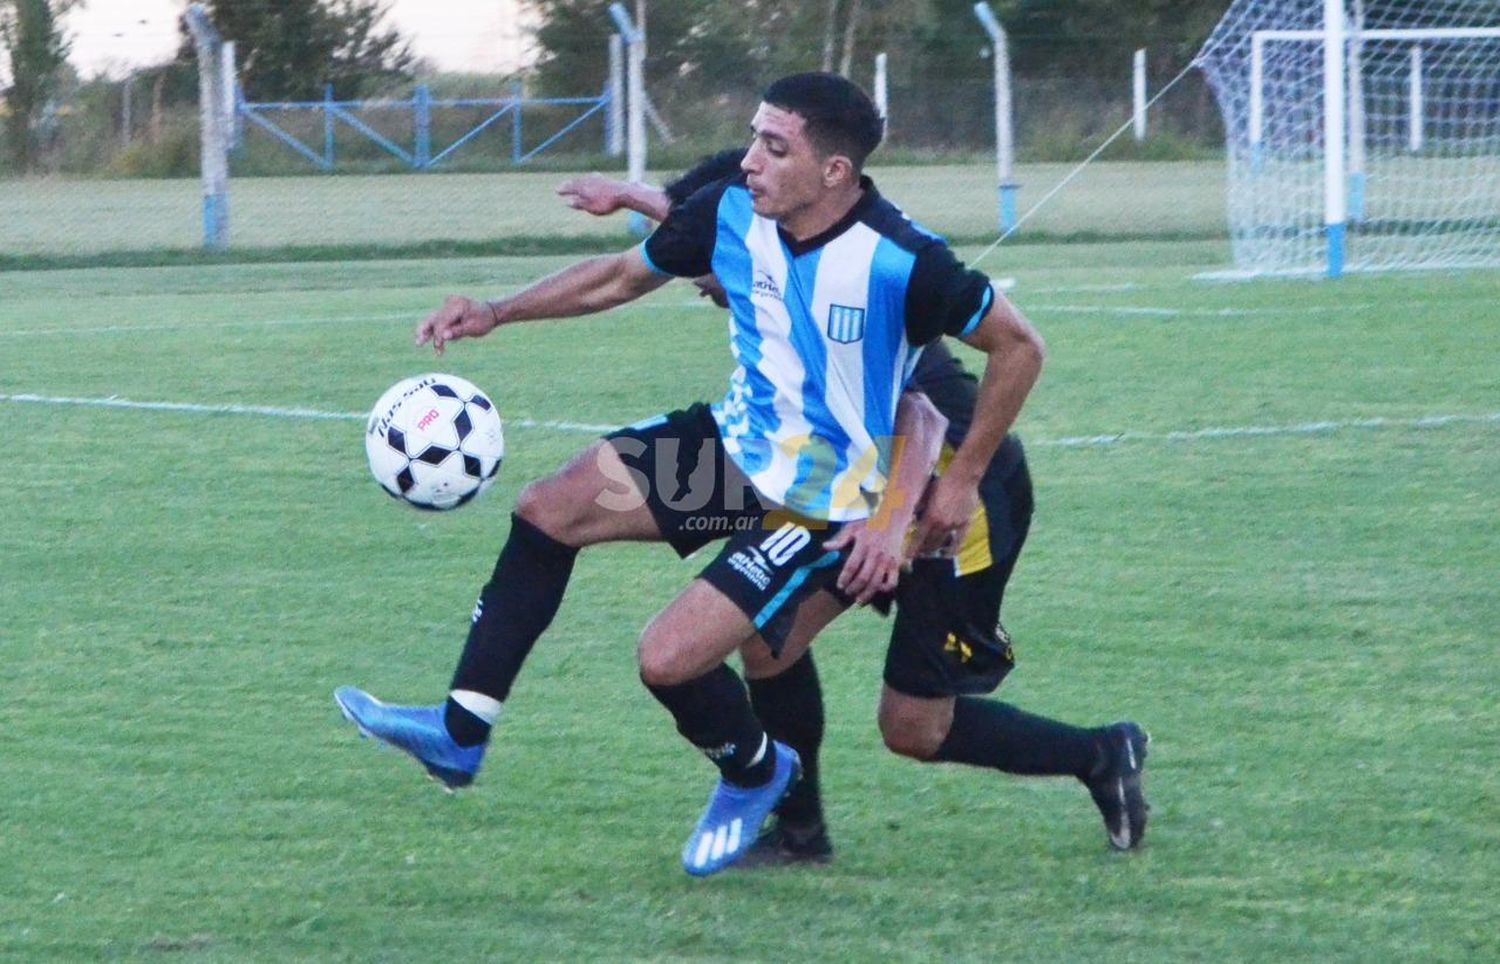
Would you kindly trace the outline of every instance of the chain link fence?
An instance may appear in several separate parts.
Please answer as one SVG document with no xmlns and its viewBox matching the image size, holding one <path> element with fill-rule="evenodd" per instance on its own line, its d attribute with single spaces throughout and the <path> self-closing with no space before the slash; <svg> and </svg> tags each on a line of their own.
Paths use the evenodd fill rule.
<svg viewBox="0 0 1500 964">
<path fill-rule="evenodd" d="M 533 239 L 540 245 L 574 237 L 627 236 L 624 218 L 590 219 L 565 208 L 552 193 L 568 171 L 623 172 L 626 158 L 609 154 L 607 77 L 577 78 L 577 103 L 541 103 L 520 76 L 435 75 L 391 89 L 374 102 L 240 107 L 237 147 L 230 157 L 229 244 L 236 250 L 298 246 L 389 246 Z M 37 127 L 37 171 L 0 174 L 0 258 L 17 259 L 194 250 L 203 240 L 196 69 L 172 64 L 118 78 L 68 82 Z M 1222 129 L 1205 85 L 1193 75 L 1152 109 L 1144 141 L 1122 137 L 1098 166 L 1029 221 L 1022 231 L 1052 235 L 1210 235 L 1224 232 Z M 993 237 L 997 228 L 992 87 L 988 81 L 907 75 L 892 69 L 888 140 L 871 162 L 884 192 L 933 229 L 967 241 Z M 1130 63 L 1121 63 L 1118 78 L 1107 83 L 1060 76 L 1017 77 L 1014 98 L 1022 212 L 1132 116 Z M 660 182 L 713 150 L 743 142 L 759 84 L 713 89 L 687 81 L 653 86 L 650 93 L 662 126 L 649 134 L 651 179 Z M 430 100 L 424 134 L 414 104 Z M 519 103 L 512 113 L 494 116 L 507 99 Z M 869 86 L 868 68 L 855 77 Z"/>
</svg>

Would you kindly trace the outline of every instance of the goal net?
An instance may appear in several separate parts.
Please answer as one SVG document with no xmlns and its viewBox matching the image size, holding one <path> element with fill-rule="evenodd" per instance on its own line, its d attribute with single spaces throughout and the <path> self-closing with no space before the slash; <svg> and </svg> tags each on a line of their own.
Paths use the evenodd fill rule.
<svg viewBox="0 0 1500 964">
<path fill-rule="evenodd" d="M 1196 57 L 1215 94 L 1227 129 L 1228 211 L 1236 268 L 1246 274 L 1323 273 L 1500 265 L 1500 4 L 1493 0 L 1237 0 Z"/>
</svg>

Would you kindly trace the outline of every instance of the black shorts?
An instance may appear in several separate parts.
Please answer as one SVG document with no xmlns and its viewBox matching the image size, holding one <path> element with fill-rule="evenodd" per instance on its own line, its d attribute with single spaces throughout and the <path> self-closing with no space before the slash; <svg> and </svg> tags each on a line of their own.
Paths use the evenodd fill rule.
<svg viewBox="0 0 1500 964">
<path fill-rule="evenodd" d="M 834 584 L 848 552 L 825 551 L 823 544 L 839 530 L 840 524 L 808 519 L 761 499 L 743 472 L 727 454 L 709 408 L 701 403 L 617 430 L 606 437 L 627 468 L 665 540 L 684 558 L 711 542 L 727 540 L 718 555 L 698 575 L 727 595 L 749 618 L 776 656 L 782 649 L 801 601 Z"/>
<path fill-rule="evenodd" d="M 961 576 L 953 559 L 918 559 L 902 579 L 895 593 L 896 614 L 884 670 L 885 683 L 901 694 L 922 698 L 940 698 L 993 692 L 1015 664 L 1011 640 L 999 620 L 1004 591 L 1026 539 L 1033 508 L 1032 484 L 1023 461 L 1003 480 L 986 479 L 981 485 L 981 500 L 985 510 L 990 565 Z"/>
</svg>

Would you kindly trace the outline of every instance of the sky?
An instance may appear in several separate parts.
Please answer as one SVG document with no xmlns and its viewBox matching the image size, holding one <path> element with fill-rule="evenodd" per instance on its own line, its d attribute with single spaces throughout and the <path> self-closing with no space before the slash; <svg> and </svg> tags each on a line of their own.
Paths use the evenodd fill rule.
<svg viewBox="0 0 1500 964">
<path fill-rule="evenodd" d="M 526 62 L 527 39 L 517 16 L 518 0 L 390 0 L 390 22 L 412 41 L 415 53 L 443 71 L 504 73 Z M 136 67 L 158 63 L 172 56 L 178 47 L 177 19 L 186 5 L 184 0 L 88 0 L 83 7 L 70 12 L 63 23 L 72 40 L 70 60 L 85 78 L 103 74 L 118 78 Z"/>
</svg>

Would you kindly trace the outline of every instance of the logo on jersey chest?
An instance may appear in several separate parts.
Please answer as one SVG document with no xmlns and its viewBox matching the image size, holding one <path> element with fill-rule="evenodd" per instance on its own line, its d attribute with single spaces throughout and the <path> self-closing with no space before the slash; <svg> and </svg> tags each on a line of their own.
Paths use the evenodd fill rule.
<svg viewBox="0 0 1500 964">
<path fill-rule="evenodd" d="M 827 324 L 827 334 L 831 340 L 841 343 L 850 343 L 860 340 L 865 334 L 866 309 L 834 304 L 829 306 L 829 314 Z"/>
<path fill-rule="evenodd" d="M 781 290 L 772 276 L 763 270 L 757 268 L 752 282 L 751 295 L 752 299 L 757 298 L 765 298 L 780 302 L 784 300 Z"/>
</svg>

